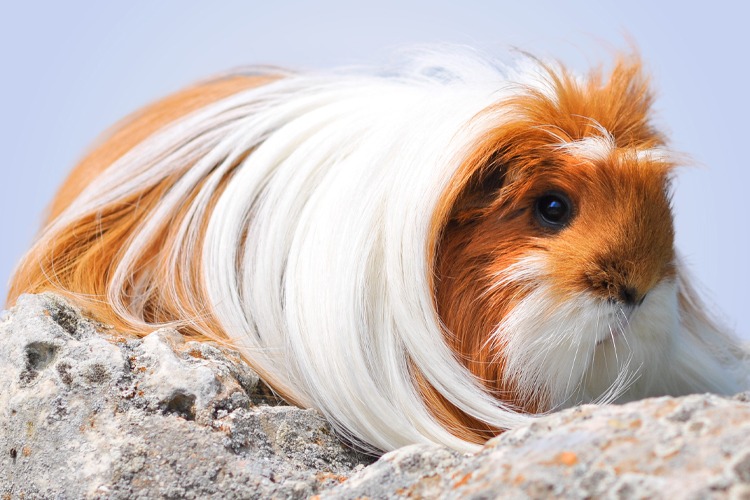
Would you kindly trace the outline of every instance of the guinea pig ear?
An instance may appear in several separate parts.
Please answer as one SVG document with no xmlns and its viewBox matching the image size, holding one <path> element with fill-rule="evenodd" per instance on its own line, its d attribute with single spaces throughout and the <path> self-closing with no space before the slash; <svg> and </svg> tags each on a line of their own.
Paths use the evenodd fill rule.
<svg viewBox="0 0 750 500">
<path fill-rule="evenodd" d="M 468 223 L 477 219 L 483 214 L 485 209 L 495 201 L 504 184 L 507 169 L 494 157 L 485 167 L 477 170 L 472 176 L 454 205 L 451 216 L 451 220 L 460 223 Z"/>
</svg>

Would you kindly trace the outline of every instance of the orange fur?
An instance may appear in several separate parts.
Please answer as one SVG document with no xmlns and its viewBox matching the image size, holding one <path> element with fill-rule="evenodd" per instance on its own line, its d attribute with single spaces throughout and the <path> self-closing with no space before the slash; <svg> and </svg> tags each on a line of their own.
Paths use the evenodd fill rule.
<svg viewBox="0 0 750 500">
<path fill-rule="evenodd" d="M 115 206 L 108 206 L 98 214 L 79 221 L 64 235 L 60 235 L 53 246 L 26 258 L 14 275 L 7 301 L 11 305 L 21 293 L 37 293 L 47 290 L 62 292 L 71 291 L 90 298 L 85 305 L 100 320 L 122 327 L 133 329 L 110 310 L 104 299 L 109 270 L 113 268 L 124 243 L 142 218 L 170 186 L 172 179 L 168 179 L 150 192 L 135 193 L 130 200 Z M 57 193 L 48 210 L 47 225 L 51 222 L 106 168 L 153 133 L 177 119 L 213 102 L 243 90 L 267 83 L 270 79 L 257 77 L 231 77 L 188 88 L 150 106 L 126 119 L 79 163 Z M 168 304 L 154 304 L 149 306 L 154 312 L 154 320 L 161 319 L 166 320 Z M 154 248 L 152 258 L 163 249 Z M 197 276 L 185 281 L 196 282 Z"/>
<path fill-rule="evenodd" d="M 171 243 L 192 199 L 185 200 L 184 207 L 169 225 L 165 225 L 162 236 L 144 255 L 138 267 L 147 279 L 155 285 L 148 296 L 131 297 L 132 305 L 142 307 L 144 322 L 133 324 L 113 310 L 106 293 L 112 272 L 122 258 L 126 244 L 144 218 L 176 180 L 168 177 L 155 187 L 132 194 L 128 199 L 104 207 L 96 213 L 77 220 L 57 236 L 52 244 L 26 256 L 14 275 L 8 297 L 9 306 L 22 293 L 56 292 L 66 296 L 99 321 L 140 336 L 146 335 L 161 323 L 179 322 L 182 333 L 197 340 L 212 340 L 227 344 L 229 338 L 217 325 L 206 308 L 201 276 L 196 266 L 182 265 L 183 276 L 169 276 L 165 261 L 174 249 Z M 161 128 L 190 113 L 230 95 L 271 82 L 273 77 L 236 76 L 213 81 L 186 89 L 152 105 L 126 119 L 76 167 L 59 191 L 49 209 L 48 224 L 55 220 L 88 184 L 116 160 Z M 294 403 L 289 391 L 271 375 L 254 366 L 269 384 L 286 399 Z M 231 168 L 209 203 L 215 204 L 232 172 Z M 205 233 L 207 221 L 203 221 L 198 233 L 200 238 Z M 130 282 L 134 283 L 144 276 L 133 275 Z M 175 283 L 172 290 L 166 283 Z M 197 195 L 198 188 L 191 195 Z"/>
<path fill-rule="evenodd" d="M 265 84 L 273 80 L 267 77 L 249 77 L 237 76 L 212 81 L 182 90 L 146 107 L 130 116 L 114 127 L 111 133 L 104 138 L 73 170 L 57 193 L 48 210 L 47 224 L 61 213 L 96 176 L 135 146 L 161 128 L 192 112 L 221 99 L 243 90 Z"/>
<path fill-rule="evenodd" d="M 119 260 L 124 245 L 142 219 L 172 184 L 173 179 L 167 179 L 153 189 L 133 194 L 127 201 L 105 207 L 99 213 L 77 221 L 66 233 L 59 235 L 52 246 L 43 249 L 41 253 L 27 257 L 15 274 L 7 302 L 12 304 L 21 292 L 38 293 L 49 289 L 65 294 L 84 307 L 97 319 L 138 334 L 148 333 L 126 322 L 112 310 L 106 299 L 106 289 L 111 271 Z M 234 93 L 266 83 L 269 78 L 247 77 L 231 77 L 188 88 L 150 106 L 126 119 L 82 160 L 62 186 L 49 208 L 48 224 L 60 215 L 88 184 L 110 165 L 156 131 L 191 112 Z M 206 312 L 201 310 L 200 276 L 192 274 L 177 281 L 184 285 L 177 290 L 184 304 L 191 304 L 197 318 L 206 318 Z M 158 288 L 153 297 L 145 298 L 148 322 L 155 323 L 180 319 L 169 313 L 176 307 L 158 296 Z M 168 252 L 170 233 L 177 226 L 173 224 L 165 233 L 160 243 L 154 246 L 146 257 L 146 261 L 156 261 Z M 204 337 L 197 329 L 187 326 L 184 333 L 200 338 Z M 155 281 L 165 282 L 157 265 Z"/>
</svg>

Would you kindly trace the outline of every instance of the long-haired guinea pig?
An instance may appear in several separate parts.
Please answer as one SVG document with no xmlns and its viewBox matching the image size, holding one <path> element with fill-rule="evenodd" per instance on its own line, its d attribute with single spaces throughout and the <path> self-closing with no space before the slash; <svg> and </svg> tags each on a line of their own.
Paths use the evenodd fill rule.
<svg viewBox="0 0 750 500">
<path fill-rule="evenodd" d="M 272 70 L 224 76 L 177 93 L 131 116 L 99 143 L 71 174 L 50 206 L 49 221 L 15 273 L 9 298 L 11 305 L 20 293 L 50 290 L 66 295 L 99 320 L 142 336 L 162 326 L 174 326 L 189 337 L 231 344 L 276 392 L 292 404 L 319 409 L 343 436 L 371 449 L 387 450 L 411 443 L 436 442 L 464 451 L 538 414 L 586 402 L 620 402 L 650 396 L 710 392 L 731 394 L 747 387 L 747 361 L 738 341 L 713 324 L 692 288 L 675 250 L 669 186 L 676 158 L 651 120 L 652 95 L 637 56 L 619 56 L 609 69 L 578 76 L 560 65 L 524 57 L 507 67 L 468 53 L 423 53 L 392 67 L 299 74 Z"/>
</svg>

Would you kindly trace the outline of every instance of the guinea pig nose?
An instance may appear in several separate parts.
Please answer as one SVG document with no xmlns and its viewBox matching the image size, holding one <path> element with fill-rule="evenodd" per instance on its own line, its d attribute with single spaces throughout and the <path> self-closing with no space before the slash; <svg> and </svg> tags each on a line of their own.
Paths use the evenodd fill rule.
<svg viewBox="0 0 750 500">
<path fill-rule="evenodd" d="M 636 290 L 632 287 L 625 286 L 620 288 L 619 295 L 620 300 L 625 303 L 629 305 L 633 305 L 636 300 Z"/>
<path fill-rule="evenodd" d="M 622 286 L 619 291 L 619 297 L 620 301 L 628 305 L 633 306 L 635 305 L 640 306 L 645 299 L 647 293 L 640 294 L 636 288 L 631 286 Z"/>
<path fill-rule="evenodd" d="M 599 297 L 614 305 L 619 304 L 633 307 L 641 305 L 652 286 L 648 274 L 635 272 L 627 266 L 618 261 L 598 261 L 584 272 L 584 277 L 588 290 Z"/>
</svg>

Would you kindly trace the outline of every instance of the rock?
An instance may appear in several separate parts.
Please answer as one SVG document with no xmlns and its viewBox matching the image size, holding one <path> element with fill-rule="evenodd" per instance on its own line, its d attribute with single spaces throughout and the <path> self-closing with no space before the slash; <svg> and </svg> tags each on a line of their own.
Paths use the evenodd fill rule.
<svg viewBox="0 0 750 500">
<path fill-rule="evenodd" d="M 397 496 L 456 498 L 549 498 L 553 497 L 572 498 L 723 498 L 746 494 L 750 485 L 750 406 L 743 395 L 734 400 L 711 395 L 695 395 L 681 398 L 660 398 L 636 402 L 621 406 L 582 406 L 542 418 L 528 426 L 508 432 L 489 441 L 480 453 L 458 457 L 443 449 L 423 446 L 409 447 L 386 454 L 377 462 L 328 492 L 332 498 L 347 498 Z"/>
<path fill-rule="evenodd" d="M 17 306 L 2 316 L 0 328 L 0 498 L 104 497 L 109 498 L 190 498 L 307 497 L 348 478 L 357 465 L 372 462 L 372 458 L 354 452 L 335 437 L 329 425 L 316 412 L 283 405 L 233 351 L 210 344 L 187 341 L 174 330 L 161 329 L 141 339 L 110 331 L 82 317 L 78 311 L 54 294 L 21 296 Z"/>
<path fill-rule="evenodd" d="M 376 462 L 341 443 L 317 412 L 283 405 L 232 349 L 186 340 L 174 330 L 160 329 L 141 339 L 124 335 L 83 317 L 79 311 L 54 294 L 23 295 L 17 306 L 0 317 L 0 498 L 297 498 L 498 497 L 521 498 L 750 498 L 750 392 L 727 398 L 710 395 L 650 399 L 619 406 L 582 406 L 550 415 L 490 440 L 479 453 L 465 455 L 434 445 L 414 445 L 387 453 Z"/>
</svg>

